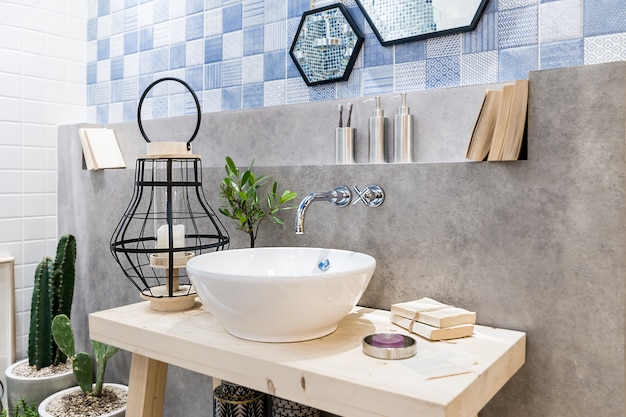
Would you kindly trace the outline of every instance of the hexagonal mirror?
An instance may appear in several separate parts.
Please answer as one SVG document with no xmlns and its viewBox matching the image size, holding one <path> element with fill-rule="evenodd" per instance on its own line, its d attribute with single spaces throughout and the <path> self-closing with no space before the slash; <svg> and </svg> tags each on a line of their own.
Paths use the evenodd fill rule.
<svg viewBox="0 0 626 417">
<path fill-rule="evenodd" d="M 364 37 L 343 4 L 338 3 L 304 12 L 289 53 L 307 86 L 338 81 L 346 81 L 349 77 L 363 42 Z"/>
<path fill-rule="evenodd" d="M 392 44 L 412 41 L 455 33 L 474 30 L 489 0 L 356 0 L 359 7 L 365 16 L 381 44 L 386 46 Z"/>
</svg>

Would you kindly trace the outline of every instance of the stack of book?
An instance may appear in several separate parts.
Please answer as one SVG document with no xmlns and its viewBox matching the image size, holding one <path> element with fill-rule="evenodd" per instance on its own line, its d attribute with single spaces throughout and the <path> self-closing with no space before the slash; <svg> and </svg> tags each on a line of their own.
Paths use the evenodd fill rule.
<svg viewBox="0 0 626 417">
<path fill-rule="evenodd" d="M 85 163 L 88 170 L 96 170 L 114 168 L 125 168 L 126 166 L 114 132 L 114 130 L 107 128 L 80 128 L 79 132 Z"/>
<path fill-rule="evenodd" d="M 416 334 L 430 340 L 447 340 L 471 336 L 473 333 L 474 325 L 476 321 L 476 313 L 468 310 L 447 305 L 429 298 L 423 298 L 418 300 L 394 304 L 391 307 L 391 322 Z"/>
<path fill-rule="evenodd" d="M 467 148 L 465 158 L 469 160 L 480 161 L 486 160 L 490 161 L 515 160 L 519 158 L 526 126 L 528 99 L 528 80 L 518 80 L 513 84 L 505 85 L 502 90 L 486 90 L 484 96 L 482 105 L 474 126 Z"/>
</svg>

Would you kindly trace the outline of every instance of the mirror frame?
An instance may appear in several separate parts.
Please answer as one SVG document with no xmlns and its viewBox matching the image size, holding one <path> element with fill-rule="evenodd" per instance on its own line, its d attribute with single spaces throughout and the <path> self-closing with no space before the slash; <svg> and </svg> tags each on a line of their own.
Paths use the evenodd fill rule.
<svg viewBox="0 0 626 417">
<path fill-rule="evenodd" d="M 348 80 L 364 41 L 364 37 L 361 31 L 344 5 L 340 3 L 337 3 L 304 12 L 293 40 L 289 53 L 300 74 L 307 85 L 310 86 Z M 296 47 L 302 33 L 303 27 L 306 23 L 310 15 L 313 15 L 333 9 L 338 9 L 357 38 L 353 49 L 347 64 L 342 74 L 335 77 L 311 81 L 309 78 L 310 75 L 305 72 L 298 59 Z"/>
<path fill-rule="evenodd" d="M 489 0 L 481 0 L 476 12 L 470 24 L 465 26 L 434 31 L 422 34 L 402 38 L 390 39 L 384 39 L 366 9 L 362 4 L 364 0 L 356 0 L 357 5 L 365 17 L 382 46 L 390 46 L 395 44 L 411 42 L 436 37 L 475 30 L 485 10 Z"/>
</svg>

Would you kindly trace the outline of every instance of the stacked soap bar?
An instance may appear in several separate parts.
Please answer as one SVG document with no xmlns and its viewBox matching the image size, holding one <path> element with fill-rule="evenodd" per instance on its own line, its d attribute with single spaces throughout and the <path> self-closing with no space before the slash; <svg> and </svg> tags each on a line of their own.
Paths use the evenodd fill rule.
<svg viewBox="0 0 626 417">
<path fill-rule="evenodd" d="M 423 298 L 418 300 L 393 304 L 391 307 L 391 322 L 414 333 L 430 340 L 445 340 L 471 336 L 473 331 L 476 320 L 476 313 L 463 309 L 444 304 L 429 298 Z"/>
</svg>

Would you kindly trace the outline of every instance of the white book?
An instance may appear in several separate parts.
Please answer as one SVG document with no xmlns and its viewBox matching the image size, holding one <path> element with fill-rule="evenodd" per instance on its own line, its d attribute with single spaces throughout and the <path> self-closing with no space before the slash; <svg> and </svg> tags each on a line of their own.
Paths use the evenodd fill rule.
<svg viewBox="0 0 626 417">
<path fill-rule="evenodd" d="M 421 323 L 408 318 L 396 315 L 391 315 L 391 322 L 413 333 L 433 341 L 440 340 L 448 340 L 472 336 L 474 328 L 474 324 L 463 324 L 444 328 L 440 328 Z"/>
<path fill-rule="evenodd" d="M 83 146 L 83 152 L 85 156 L 85 161 L 88 169 L 126 168 L 126 165 L 113 130 L 108 128 L 84 128 L 79 130 L 81 137 L 81 142 Z"/>
<path fill-rule="evenodd" d="M 475 324 L 476 320 L 476 313 L 468 310 L 447 305 L 429 298 L 423 298 L 418 300 L 400 303 L 391 305 L 391 313 L 400 316 L 422 323 L 441 328 L 465 324 Z"/>
</svg>

